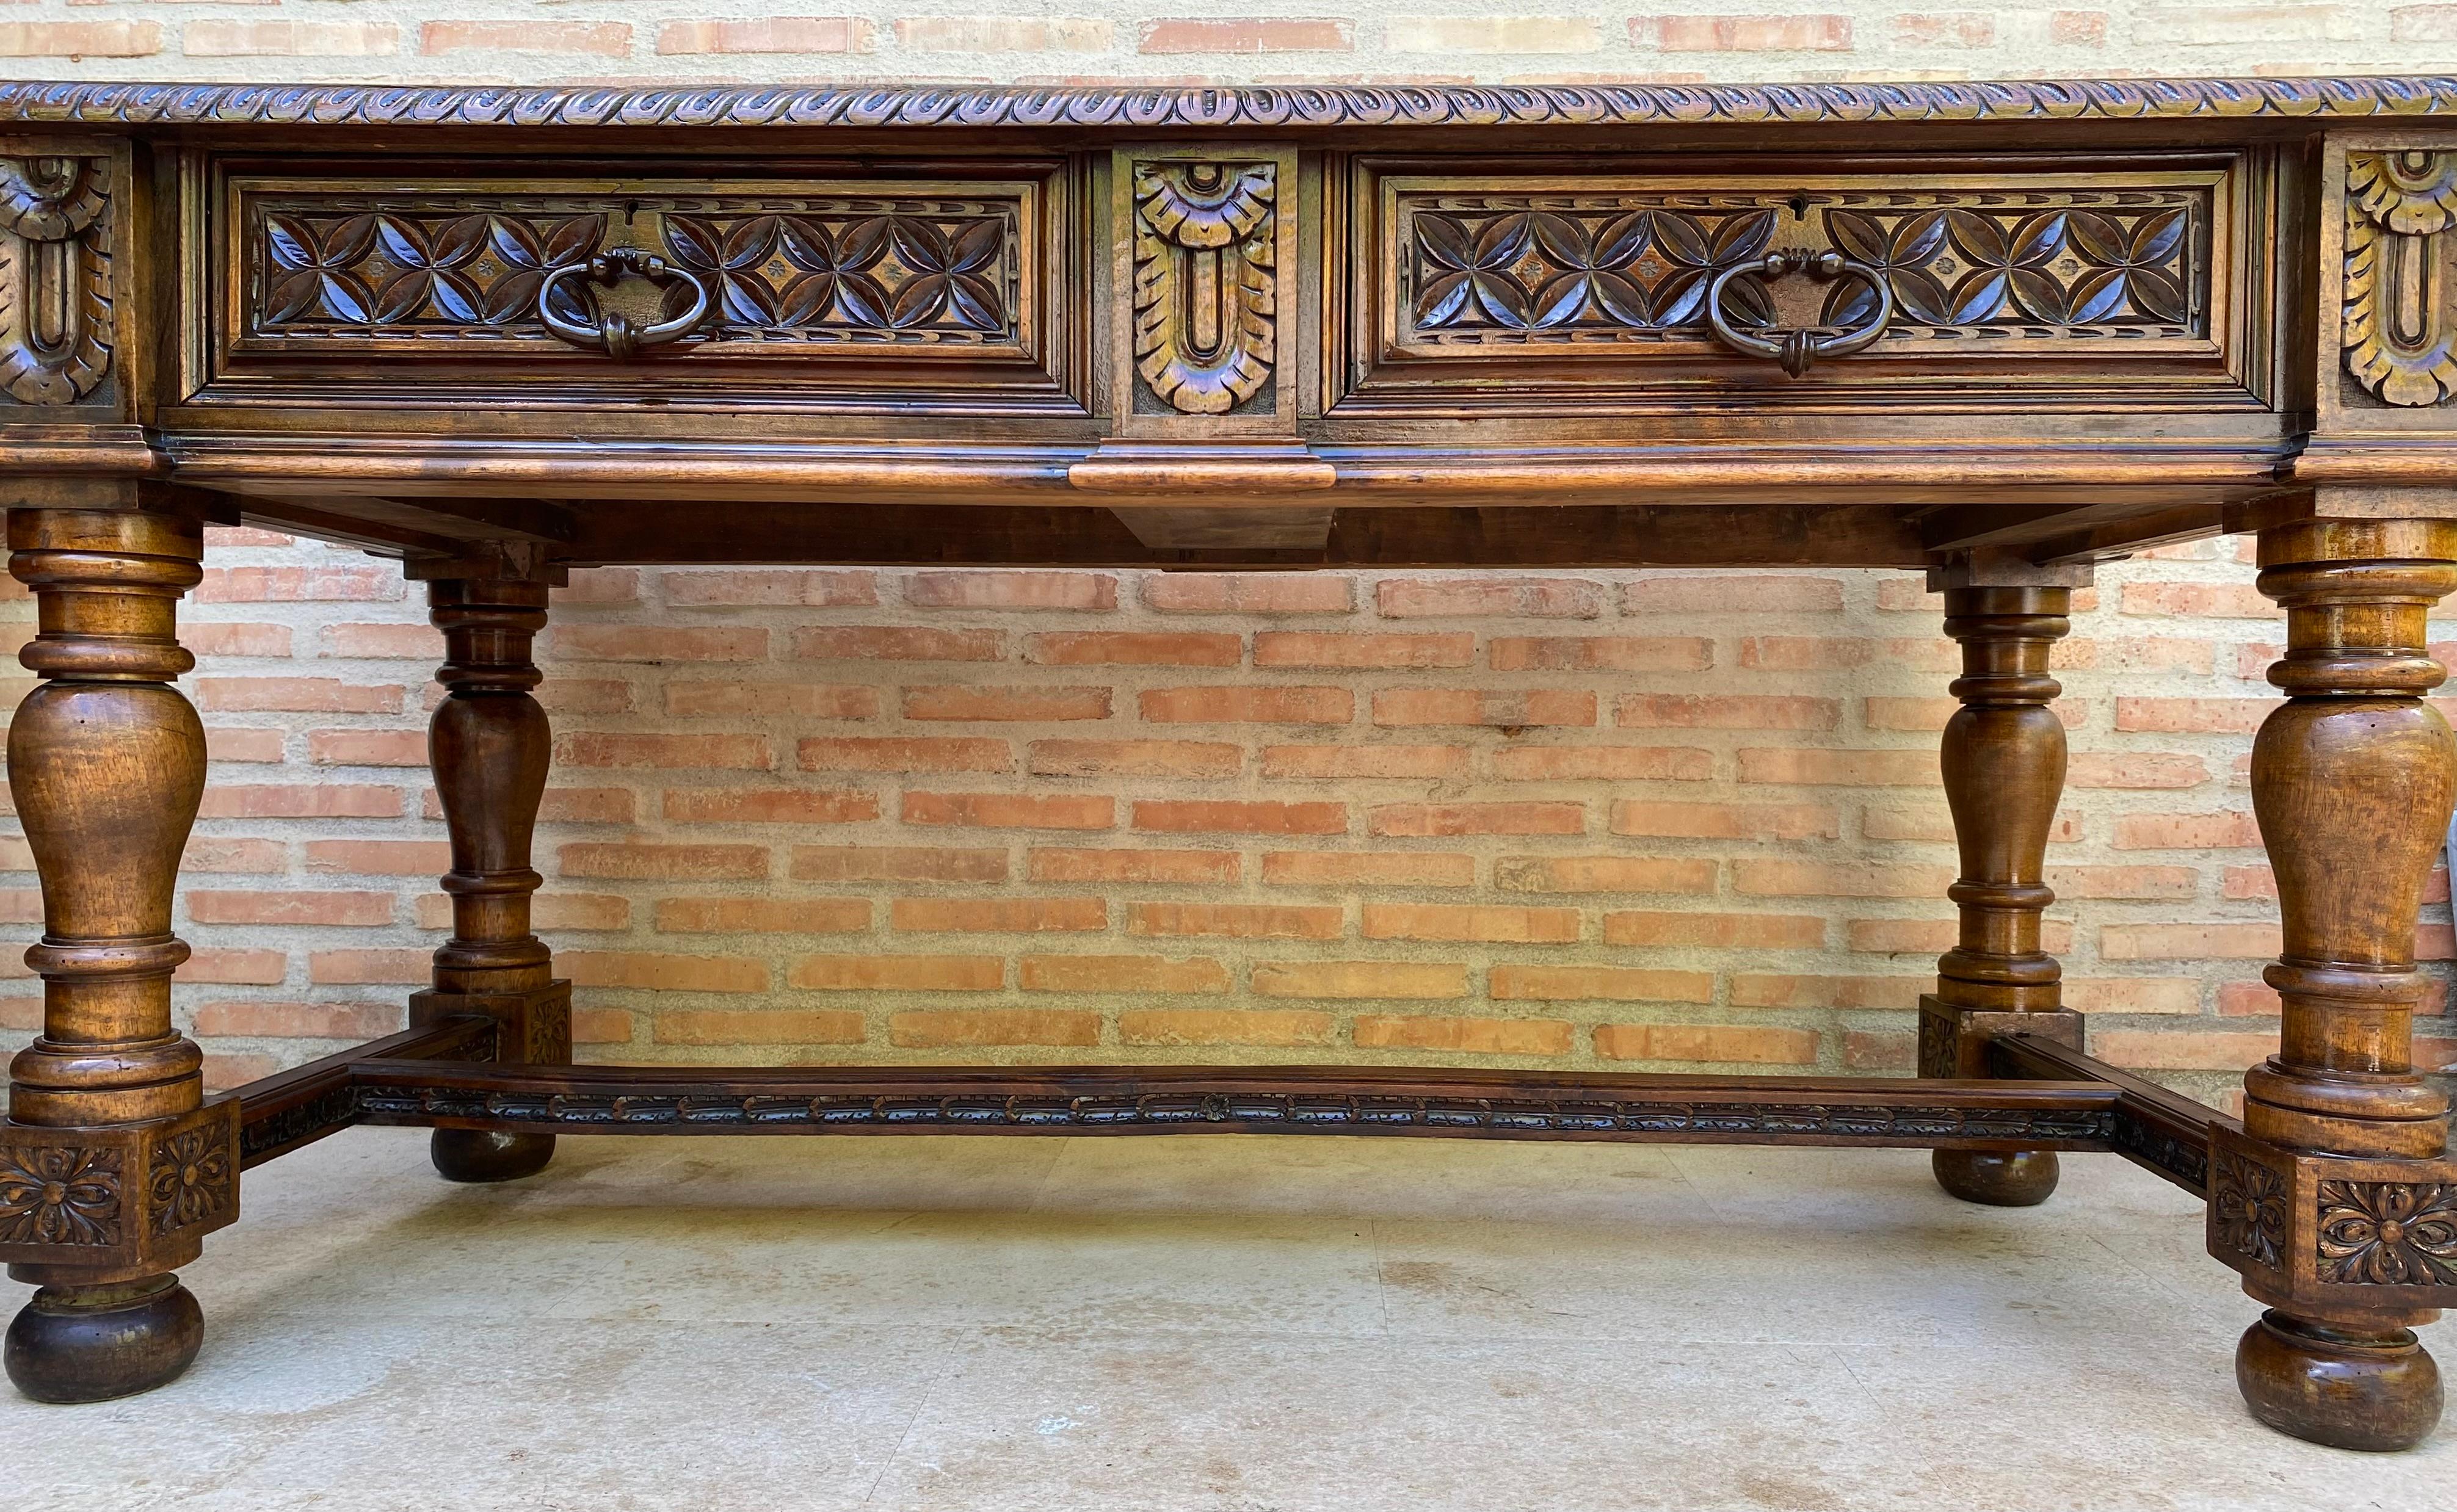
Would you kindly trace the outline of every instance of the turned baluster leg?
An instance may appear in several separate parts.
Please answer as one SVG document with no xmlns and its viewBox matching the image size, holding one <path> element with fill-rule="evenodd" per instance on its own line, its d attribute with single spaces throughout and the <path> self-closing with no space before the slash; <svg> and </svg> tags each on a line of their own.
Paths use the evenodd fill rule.
<svg viewBox="0 0 2457 1512">
<path fill-rule="evenodd" d="M 46 929 L 25 959 L 44 980 L 43 1033 L 10 1063 L 10 1111 L 0 1130 L 0 1258 L 40 1290 L 7 1330 L 6 1373 L 25 1395 L 48 1401 L 95 1400 L 143 1390 L 176 1378 L 195 1356 L 203 1336 L 199 1306 L 172 1273 L 199 1256 L 202 1235 L 232 1220 L 238 1207 L 236 1103 L 202 1099 L 200 1051 L 172 1024 L 171 975 L 190 951 L 170 930 L 176 868 L 202 794 L 204 734 L 193 707 L 169 683 L 194 664 L 175 639 L 175 602 L 199 580 L 200 531 L 193 520 L 130 511 L 43 509 L 10 513 L 10 572 L 37 594 L 40 633 L 20 652 L 23 664 L 46 678 L 17 707 L 8 739 L 9 781 L 41 883 Z"/>
<path fill-rule="evenodd" d="M 2457 1294 L 2457 1164 L 2447 1160 L 2447 1101 L 2415 1075 L 2410 1054 L 2410 1022 L 2428 983 L 2415 969 L 2414 934 L 2420 900 L 2457 792 L 2457 740 L 2421 695 L 2444 680 L 2425 647 L 2427 608 L 2457 584 L 2457 521 L 2315 520 L 2266 529 L 2260 538 L 2261 590 L 2288 610 L 2287 650 L 2268 675 L 2288 695 L 2258 733 L 2251 770 L 2254 807 L 2277 878 L 2284 946 L 2264 977 L 2282 994 L 2281 1050 L 2247 1074 L 2242 1134 L 2222 1129 L 2213 1142 L 2210 1250 L 2244 1274 L 2245 1291 L 2273 1309 L 2244 1334 L 2237 1354 L 2239 1384 L 2257 1417 L 2288 1434 L 2342 1447 L 2396 1450 L 2421 1441 L 2441 1412 L 2438 1370 L 2409 1329 Z"/>
<path fill-rule="evenodd" d="M 428 582 L 431 619 L 446 637 L 446 660 L 436 675 L 448 693 L 435 711 L 430 727 L 430 761 L 450 838 L 452 869 L 441 882 L 453 906 L 453 936 L 435 952 L 432 989 L 412 997 L 413 1024 L 476 1011 L 497 1018 L 496 1060 L 531 1064 L 569 1063 L 569 985 L 551 978 L 550 951 L 531 930 L 530 898 L 543 880 L 530 865 L 532 835 L 549 765 L 550 736 L 547 715 L 529 691 L 543 679 L 531 659 L 531 640 L 547 620 L 546 581 L 456 576 Z M 439 1128 L 430 1149 L 437 1171 L 454 1181 L 497 1181 L 533 1175 L 552 1158 L 554 1135 Z"/>
<path fill-rule="evenodd" d="M 1931 573 L 1931 585 L 1946 592 L 1946 632 L 1963 647 L 1963 674 L 1951 686 L 1962 705 L 1950 721 L 1941 744 L 1943 780 L 1960 848 L 1960 872 L 1949 894 L 1960 910 L 1958 944 L 1940 958 L 1937 991 L 1921 1001 L 1920 1067 L 1923 1076 L 1986 1076 L 1985 1041 L 1989 1032 L 2038 1032 L 2079 1045 L 2078 1016 L 2061 1008 L 2059 963 L 2041 948 L 2041 913 L 2054 896 L 2042 880 L 2045 850 L 2064 779 L 2067 746 L 2061 721 L 2048 705 L 2061 689 L 2048 672 L 2050 647 L 2068 631 L 2073 571 L 1982 560 Z M 2025 1207 L 2044 1201 L 2058 1181 L 2058 1162 L 2054 1152 L 1939 1150 L 1931 1154 L 1936 1178 L 1946 1191 L 1968 1201 Z"/>
</svg>

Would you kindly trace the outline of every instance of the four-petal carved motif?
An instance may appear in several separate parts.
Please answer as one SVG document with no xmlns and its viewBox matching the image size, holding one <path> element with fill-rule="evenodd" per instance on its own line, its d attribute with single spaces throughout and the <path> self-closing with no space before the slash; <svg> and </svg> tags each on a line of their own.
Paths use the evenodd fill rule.
<svg viewBox="0 0 2457 1512">
<path fill-rule="evenodd" d="M 121 1153 L 117 1150 L 30 1145 L 0 1148 L 0 1242 L 109 1246 L 120 1242 Z"/>
<path fill-rule="evenodd" d="M 2319 1185 L 2318 1276 L 2323 1281 L 2388 1285 L 2457 1285 L 2457 1185 L 2323 1180 Z"/>
<path fill-rule="evenodd" d="M 1654 331 L 1704 325 L 1703 295 L 1715 272 L 1763 254 L 1777 223 L 1771 208 L 1719 213 L 1651 209 L 1601 214 L 1536 209 L 1483 212 L 1420 210 L 1412 216 L 1417 263 L 1412 321 L 1417 331 L 1573 331 L 1581 329 Z M 1772 316 L 1762 284 L 1738 280 L 1728 295 L 1743 318 L 1763 321 Z"/>
</svg>

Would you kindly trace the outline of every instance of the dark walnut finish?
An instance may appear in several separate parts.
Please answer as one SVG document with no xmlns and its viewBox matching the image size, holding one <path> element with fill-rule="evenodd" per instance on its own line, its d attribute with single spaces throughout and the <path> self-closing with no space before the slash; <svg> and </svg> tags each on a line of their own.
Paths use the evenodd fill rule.
<svg viewBox="0 0 2457 1512">
<path fill-rule="evenodd" d="M 0 1146 L 0 1257 L 41 1289 L 9 1332 L 8 1372 L 30 1396 L 80 1400 L 144 1389 L 186 1364 L 202 1320 L 175 1274 L 237 1209 L 238 1173 L 360 1122 L 431 1126 L 444 1175 L 495 1181 L 539 1172 L 561 1133 L 1316 1134 L 1928 1147 L 1955 1196 L 2013 1206 L 2046 1198 L 2062 1151 L 2116 1151 L 2207 1201 L 2209 1249 L 2268 1311 L 2241 1339 L 2238 1379 L 2261 1420 L 2323 1443 L 2390 1450 L 2430 1431 L 2441 1387 L 2411 1329 L 2457 1295 L 2457 1185 L 2445 1100 L 2415 1073 L 2413 923 L 2457 776 L 2424 616 L 2457 582 L 2457 79 L 1737 87 L 571 90 L 0 84 L 0 475 L 15 573 L 41 604 L 8 766 L 45 894 L 43 1032 L 15 1062 Z M 1924 570 L 1965 658 L 1941 764 L 1960 845 L 1960 935 L 1920 1008 L 1917 1078 L 1781 1078 L 1300 1068 L 839 1069 L 572 1066 L 568 991 L 531 928 L 531 838 L 550 749 L 530 644 L 570 566 L 656 562 L 1010 563 L 1199 567 L 1809 564 Z M 255 521 L 401 559 L 448 643 L 429 749 L 450 839 L 453 928 L 403 1032 L 208 1100 L 170 1007 L 172 884 L 204 769 L 172 620 L 208 522 Z M 2251 789 L 2281 888 L 2282 1037 L 2236 1120 L 2092 1058 L 2042 941 L 2043 859 L 2066 761 L 2049 657 L 2095 562 L 2223 530 L 2259 534 L 2261 587 L 2289 616 Z"/>
</svg>

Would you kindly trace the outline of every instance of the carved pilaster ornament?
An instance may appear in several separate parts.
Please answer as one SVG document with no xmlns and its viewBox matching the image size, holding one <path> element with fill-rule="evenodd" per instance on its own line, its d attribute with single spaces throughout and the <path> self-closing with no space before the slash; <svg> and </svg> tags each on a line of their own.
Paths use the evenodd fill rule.
<svg viewBox="0 0 2457 1512">
<path fill-rule="evenodd" d="M 2435 406 L 2457 395 L 2457 153 L 2411 150 L 2348 153 L 2342 337 L 2346 371 L 2373 397 L 2388 406 Z"/>
<path fill-rule="evenodd" d="M 22 404 L 72 404 L 94 393 L 108 373 L 112 353 L 112 222 L 108 159 L 77 156 L 0 156 L 0 394 Z"/>
<path fill-rule="evenodd" d="M 1134 241 L 1132 298 L 1136 370 L 1153 397 L 1180 414 L 1225 416 L 1261 392 L 1271 377 L 1276 355 L 1278 174 L 1275 162 L 1140 161 L 1133 168 Z"/>
</svg>

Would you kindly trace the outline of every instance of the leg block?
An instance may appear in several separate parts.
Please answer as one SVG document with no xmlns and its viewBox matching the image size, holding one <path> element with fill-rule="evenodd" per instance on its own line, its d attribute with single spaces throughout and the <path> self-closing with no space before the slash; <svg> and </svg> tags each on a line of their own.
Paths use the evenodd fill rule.
<svg viewBox="0 0 2457 1512">
<path fill-rule="evenodd" d="M 534 991 L 501 992 L 456 992 L 429 990 L 411 995 L 410 1027 L 423 1027 L 455 1015 L 483 1014 L 497 1021 L 494 1061 L 506 1064 L 568 1065 L 570 1060 L 570 983 L 559 979 Z M 516 1179 L 537 1174 L 550 1162 L 556 1147 L 554 1134 L 438 1128 L 430 1135 L 430 1158 L 440 1175 L 450 1181 L 482 1184 Z"/>
<path fill-rule="evenodd" d="M 1919 1011 L 1919 1072 L 1926 1078 L 1986 1077 L 1986 1040 L 1992 1032 L 2016 1032 L 2046 1037 L 2077 1050 L 2082 1048 L 2082 1015 L 2071 1010 L 2011 1011 L 1961 1008 L 1930 994 L 1922 996 Z M 2039 1205 L 2052 1195 L 2061 1175 L 2058 1158 L 2054 1151 L 2007 1152 L 1939 1150 L 1931 1153 L 1932 1171 L 1941 1188 L 1959 1199 L 1989 1206 L 2022 1207 Z"/>
</svg>

